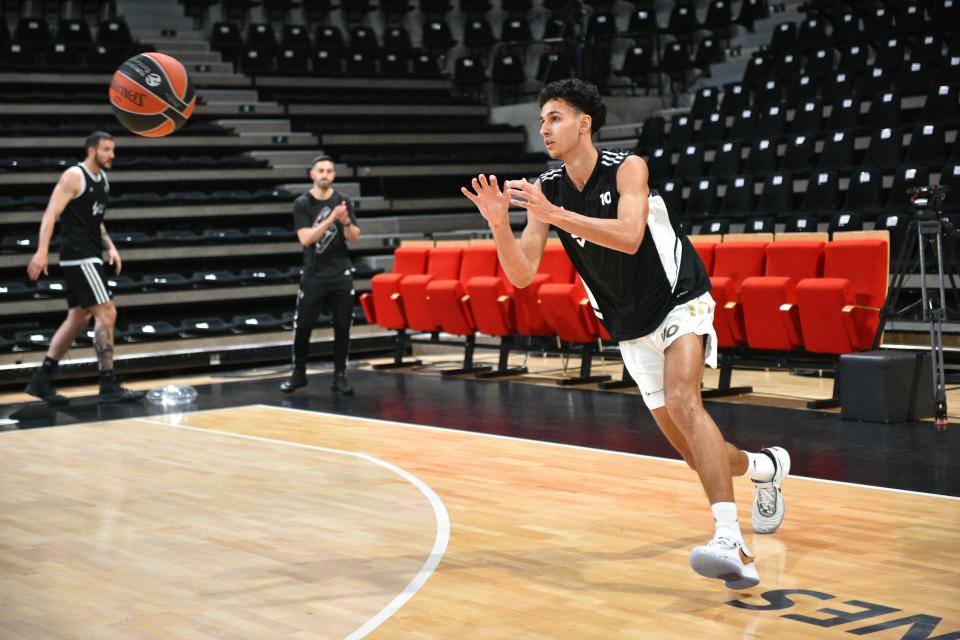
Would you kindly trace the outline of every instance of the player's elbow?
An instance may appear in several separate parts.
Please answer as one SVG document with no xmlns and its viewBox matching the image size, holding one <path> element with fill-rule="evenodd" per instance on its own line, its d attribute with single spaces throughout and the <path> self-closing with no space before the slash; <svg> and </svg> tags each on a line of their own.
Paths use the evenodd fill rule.
<svg viewBox="0 0 960 640">
<path fill-rule="evenodd" d="M 621 251 L 630 255 L 636 254 L 638 252 L 643 240 L 643 232 L 639 234 L 635 234 L 625 238 Z"/>
</svg>

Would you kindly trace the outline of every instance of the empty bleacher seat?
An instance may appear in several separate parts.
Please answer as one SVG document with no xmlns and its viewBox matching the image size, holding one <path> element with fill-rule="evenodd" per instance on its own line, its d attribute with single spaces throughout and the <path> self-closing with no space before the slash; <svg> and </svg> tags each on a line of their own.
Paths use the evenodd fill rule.
<svg viewBox="0 0 960 640">
<path fill-rule="evenodd" d="M 821 241 L 777 241 L 766 245 L 764 275 L 745 278 L 740 286 L 747 343 L 751 348 L 760 349 L 789 350 L 803 346 L 803 341 L 796 292 L 796 285 L 804 279 L 821 277 L 823 265 L 823 254 L 825 243 Z"/>
<path fill-rule="evenodd" d="M 825 246 L 823 277 L 800 280 L 797 286 L 797 299 L 805 348 L 810 352 L 841 354 L 870 348 L 879 324 L 879 310 L 884 304 L 887 287 L 889 255 L 888 242 L 882 239 L 863 239 L 859 240 L 835 240 Z"/>
</svg>

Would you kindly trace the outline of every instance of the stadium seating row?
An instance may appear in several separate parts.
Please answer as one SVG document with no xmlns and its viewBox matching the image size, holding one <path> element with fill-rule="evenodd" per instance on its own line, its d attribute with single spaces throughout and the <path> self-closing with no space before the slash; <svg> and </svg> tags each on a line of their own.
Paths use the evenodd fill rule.
<svg viewBox="0 0 960 640">
<path fill-rule="evenodd" d="M 869 348 L 879 323 L 879 310 L 885 300 L 889 259 L 889 240 L 883 231 L 873 237 L 839 234 L 829 243 L 825 234 L 781 234 L 775 242 L 772 237 L 728 237 L 721 243 L 714 237 L 694 237 L 694 245 L 710 273 L 716 307 L 715 324 L 720 348 L 746 345 L 753 349 L 840 354 Z M 514 288 L 499 265 L 495 246 L 489 241 L 470 245 L 403 245 L 395 251 L 394 271 L 373 277 L 371 292 L 359 298 L 368 322 L 399 332 L 447 333 L 468 338 L 468 355 L 476 333 L 499 337 L 506 344 L 515 336 L 550 337 L 591 348 L 596 342 L 611 339 L 594 314 L 582 283 L 558 241 L 549 241 L 535 278 L 525 289 Z M 469 354 L 460 372 L 469 372 Z"/>
<path fill-rule="evenodd" d="M 725 237 L 721 244 L 710 238 L 693 238 L 694 246 L 711 274 L 712 294 L 716 302 L 715 321 L 719 347 L 726 348 L 744 344 L 753 349 L 788 351 L 801 348 L 809 352 L 838 354 L 870 349 L 879 323 L 879 311 L 885 300 L 888 280 L 889 242 L 884 231 L 874 237 L 836 233 L 833 241 L 826 242 L 826 234 L 811 234 L 810 239 L 794 240 L 787 234 L 780 234 L 775 241 Z"/>
</svg>

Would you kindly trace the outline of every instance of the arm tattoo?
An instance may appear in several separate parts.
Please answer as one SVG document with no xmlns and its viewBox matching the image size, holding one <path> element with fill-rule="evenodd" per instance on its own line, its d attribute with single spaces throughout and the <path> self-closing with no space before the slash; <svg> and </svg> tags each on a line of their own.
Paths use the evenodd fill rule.
<svg viewBox="0 0 960 640">
<path fill-rule="evenodd" d="M 113 331 L 103 328 L 95 328 L 93 346 L 97 357 L 98 367 L 100 371 L 113 369 Z"/>
</svg>

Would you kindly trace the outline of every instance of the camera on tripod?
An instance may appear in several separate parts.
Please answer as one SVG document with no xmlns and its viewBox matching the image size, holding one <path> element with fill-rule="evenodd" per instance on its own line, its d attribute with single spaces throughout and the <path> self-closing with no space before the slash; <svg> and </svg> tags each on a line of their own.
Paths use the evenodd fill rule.
<svg viewBox="0 0 960 640">
<path fill-rule="evenodd" d="M 944 200 L 949 188 L 941 185 L 926 185 L 911 188 L 907 190 L 915 215 L 920 219 L 932 219 L 938 217 Z"/>
</svg>

